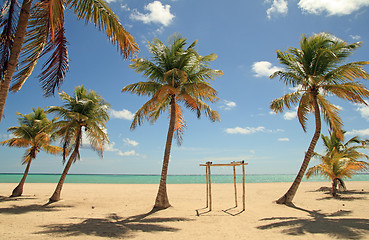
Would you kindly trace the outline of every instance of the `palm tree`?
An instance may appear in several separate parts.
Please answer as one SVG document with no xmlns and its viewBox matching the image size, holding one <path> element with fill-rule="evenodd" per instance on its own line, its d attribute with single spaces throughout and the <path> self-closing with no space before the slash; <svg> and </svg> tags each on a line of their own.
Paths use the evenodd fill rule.
<svg viewBox="0 0 369 240">
<path fill-rule="evenodd" d="M 141 73 L 148 78 L 148 82 L 140 82 L 128 85 L 122 89 L 122 92 L 129 92 L 140 95 L 145 95 L 151 97 L 135 114 L 131 126 L 131 130 L 135 129 L 137 125 L 141 125 L 145 119 L 154 123 L 163 112 L 169 110 L 170 120 L 165 149 L 159 188 L 155 203 L 154 208 L 159 209 L 164 209 L 170 206 L 167 194 L 166 185 L 167 174 L 172 141 L 174 133 L 176 133 L 177 143 L 180 144 L 182 140 L 182 135 L 185 125 L 182 109 L 178 103 L 182 102 L 188 108 L 196 112 L 198 119 L 203 112 L 208 116 L 211 121 L 215 121 L 220 120 L 219 114 L 211 109 L 204 101 L 214 102 L 217 100 L 216 93 L 208 81 L 223 74 L 220 70 L 211 70 L 208 63 L 215 60 L 217 56 L 214 53 L 204 57 L 199 55 L 195 49 L 196 41 L 186 48 L 186 39 L 175 34 L 170 39 L 167 47 L 158 39 L 154 39 L 149 45 L 149 51 L 153 56 L 151 61 L 144 58 L 138 58 L 133 60 L 134 63 L 130 65 L 137 73 Z"/>
<path fill-rule="evenodd" d="M 54 123 L 57 119 L 48 120 L 47 115 L 42 108 L 33 109 L 32 113 L 25 115 L 18 113 L 16 114 L 20 116 L 18 119 L 19 126 L 9 128 L 8 131 L 12 133 L 14 137 L 4 141 L 0 142 L 0 144 L 9 146 L 10 147 L 23 147 L 27 148 L 23 160 L 22 164 L 27 164 L 24 174 L 20 182 L 17 187 L 13 191 L 11 197 L 21 196 L 23 192 L 23 187 L 27 176 L 29 171 L 32 160 L 36 158 L 38 152 L 41 150 L 51 154 L 55 155 L 62 152 L 62 148 L 55 146 L 50 145 L 51 141 L 55 139 L 54 130 Z"/>
<path fill-rule="evenodd" d="M 106 32 L 107 36 L 117 47 L 124 58 L 131 58 L 138 50 L 138 46 L 131 35 L 122 26 L 118 18 L 103 0 L 53 0 L 37 1 L 31 10 L 33 0 L 24 0 L 22 5 L 17 23 L 12 21 L 12 31 L 8 33 L 7 37 L 11 39 L 11 47 L 8 48 L 6 67 L 1 69 L 3 75 L 0 87 L 0 121 L 3 114 L 6 100 L 9 90 L 17 92 L 31 74 L 40 57 L 47 55 L 51 56 L 47 60 L 40 75 L 40 81 L 46 96 L 53 95 L 56 89 L 60 87 L 68 70 L 69 62 L 64 25 L 64 13 L 66 8 L 72 9 L 79 20 L 83 19 L 87 25 L 90 21 L 97 28 Z M 0 17 L 0 23 L 12 19 L 9 11 L 2 11 Z M 19 58 L 22 54 L 21 69 L 14 78 L 15 83 L 11 86 L 10 85 L 14 73 L 19 63 Z M 8 3 L 16 4 L 15 0 L 5 0 Z M 4 58 L 6 52 L 0 52 L 2 58 Z M 25 45 L 22 51 L 23 42 Z"/>
<path fill-rule="evenodd" d="M 332 195 L 336 197 L 337 189 L 337 185 L 339 185 L 344 189 L 346 189 L 343 178 L 350 178 L 357 172 L 369 170 L 369 163 L 364 161 L 359 161 L 359 159 L 364 158 L 369 159 L 367 155 L 357 150 L 362 149 L 368 149 L 369 147 L 365 145 L 365 141 L 359 140 L 358 136 L 353 137 L 344 144 L 341 139 L 337 137 L 334 132 L 327 136 L 321 135 L 321 138 L 323 141 L 325 149 L 325 154 L 321 155 L 317 153 L 314 153 L 314 157 L 317 157 L 321 162 L 320 164 L 313 167 L 309 168 L 306 174 L 307 178 L 313 175 L 322 175 L 328 178 L 332 181 Z M 352 144 L 360 144 L 358 145 L 352 146 Z"/>
<path fill-rule="evenodd" d="M 90 90 L 88 91 L 82 86 L 77 86 L 74 91 L 74 96 L 70 96 L 64 92 L 59 93 L 60 97 L 64 102 L 64 106 L 51 106 L 47 112 L 56 114 L 63 119 L 55 123 L 58 129 L 56 133 L 60 136 L 63 144 L 63 162 L 65 163 L 67 153 L 70 152 L 71 154 L 58 183 L 54 193 L 50 198 L 50 202 L 55 202 L 60 200 L 60 196 L 63 184 L 67 174 L 72 164 L 80 157 L 79 153 L 79 149 L 82 143 L 82 135 L 85 135 L 90 144 L 91 148 L 96 151 L 102 157 L 104 144 L 109 142 L 108 137 L 105 131 L 105 124 L 109 119 L 108 112 L 110 105 L 99 95 L 94 91 Z M 84 129 L 85 134 L 82 133 Z"/>
<path fill-rule="evenodd" d="M 369 63 L 368 61 L 353 62 L 342 64 L 345 59 L 352 54 L 353 50 L 360 47 L 361 42 L 349 44 L 327 33 L 319 33 L 310 37 L 304 36 L 300 39 L 300 48 L 290 48 L 285 52 L 278 50 L 277 55 L 280 63 L 284 65 L 284 70 L 274 72 L 269 78 L 279 77 L 286 85 L 290 85 L 296 89 L 293 93 L 289 93 L 277 99 L 273 100 L 270 107 L 275 112 L 282 112 L 286 106 L 289 110 L 293 105 L 298 104 L 297 117 L 304 131 L 306 131 L 306 124 L 308 113 L 314 113 L 315 119 L 315 132 L 304 158 L 302 165 L 293 183 L 287 192 L 276 202 L 280 204 L 286 204 L 291 203 L 294 197 L 307 168 L 317 142 L 321 132 L 321 113 L 331 130 L 336 133 L 338 138 L 343 139 L 341 128 L 343 124 L 338 114 L 339 109 L 328 101 L 327 97 L 331 95 L 356 103 L 366 104 L 363 98 L 369 97 L 369 91 L 360 83 L 354 80 L 358 78 L 368 79 L 369 75 L 362 67 Z"/>
</svg>

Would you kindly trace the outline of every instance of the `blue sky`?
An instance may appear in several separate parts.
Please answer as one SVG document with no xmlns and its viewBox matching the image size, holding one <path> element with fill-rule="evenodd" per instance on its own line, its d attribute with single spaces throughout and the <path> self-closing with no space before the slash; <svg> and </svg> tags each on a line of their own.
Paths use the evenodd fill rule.
<svg viewBox="0 0 369 240">
<path fill-rule="evenodd" d="M 223 163 L 244 160 L 250 164 L 246 167 L 247 174 L 297 173 L 314 131 L 314 122 L 310 114 L 307 133 L 303 131 L 296 118 L 296 111 L 292 109 L 281 114 L 272 114 L 269 108 L 270 101 L 292 91 L 276 78 L 272 80 L 267 77 L 280 67 L 276 57 L 276 49 L 285 50 L 289 47 L 298 47 L 298 41 L 302 34 L 310 35 L 321 32 L 328 32 L 350 43 L 362 41 L 362 45 L 348 61 L 369 60 L 369 0 L 267 0 L 263 1 L 177 0 L 150 1 L 122 0 L 109 0 L 109 5 L 119 17 L 124 27 L 133 35 L 140 47 L 139 57 L 150 58 L 146 43 L 156 37 L 165 42 L 172 33 L 178 32 L 191 43 L 198 38 L 197 50 L 202 55 L 216 53 L 219 58 L 210 64 L 212 68 L 222 70 L 225 74 L 211 83 L 218 92 L 219 101 L 210 106 L 221 114 L 221 122 L 212 123 L 205 116 L 198 120 L 191 110 L 184 112 L 187 125 L 181 146 L 172 145 L 169 174 L 203 174 L 205 170 L 198 165 L 207 161 Z M 74 87 L 83 84 L 86 88 L 95 90 L 112 105 L 111 118 L 107 128 L 111 143 L 105 150 L 103 159 L 99 158 L 96 153 L 86 147 L 81 150 L 81 159 L 72 166 L 70 173 L 160 174 L 168 125 L 168 114 L 163 114 L 155 124 L 145 123 L 133 131 L 129 129 L 133 115 L 148 99 L 127 93 L 121 93 L 121 89 L 128 84 L 146 80 L 128 67 L 130 61 L 123 61 L 115 46 L 110 43 L 105 34 L 77 19 L 69 10 L 66 19 L 66 28 L 69 45 L 70 69 L 61 90 L 71 95 Z M 19 93 L 9 95 L 4 113 L 5 117 L 0 124 L 0 141 L 10 137 L 7 128 L 17 125 L 16 111 L 27 115 L 35 107 L 43 107 L 62 104 L 57 95 L 44 99 L 37 78 L 42 65 L 41 61 Z M 340 115 L 344 122 L 344 127 L 349 136 L 358 135 L 369 139 L 369 107 L 356 105 L 331 97 L 331 102 L 341 108 Z M 0 172 L 20 173 L 24 171 L 21 160 L 25 150 L 0 146 Z M 61 158 L 40 153 L 32 164 L 30 173 L 61 173 L 63 169 Z M 214 172 L 220 174 L 232 173 L 230 168 L 214 168 Z M 319 140 L 316 150 L 320 152 L 322 144 Z M 325 122 L 322 133 L 327 134 Z"/>
</svg>

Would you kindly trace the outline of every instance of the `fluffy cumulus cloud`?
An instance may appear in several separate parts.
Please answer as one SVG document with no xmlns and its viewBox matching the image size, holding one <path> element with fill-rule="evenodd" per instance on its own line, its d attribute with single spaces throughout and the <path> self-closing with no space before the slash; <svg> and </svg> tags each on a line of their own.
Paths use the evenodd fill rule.
<svg viewBox="0 0 369 240">
<path fill-rule="evenodd" d="M 147 12 L 149 13 L 142 13 L 135 9 L 133 11 L 130 16 L 131 19 L 141 21 L 145 23 L 145 24 L 152 23 L 156 23 L 161 24 L 165 26 L 168 26 L 173 20 L 174 16 L 170 11 L 170 5 L 164 5 L 159 1 L 154 1 L 145 6 L 145 10 L 149 11 Z"/>
<path fill-rule="evenodd" d="M 358 130 L 354 129 L 350 131 L 348 131 L 347 130 L 346 135 L 352 135 L 357 136 L 355 135 L 364 136 L 369 136 L 369 129 L 360 129 Z"/>
<path fill-rule="evenodd" d="M 300 0 L 298 4 L 298 5 L 302 10 L 303 12 L 311 14 L 315 14 L 318 15 L 327 13 L 329 16 L 336 15 L 347 15 L 352 13 L 358 10 L 363 7 L 369 6 L 369 0 Z"/>
<path fill-rule="evenodd" d="M 291 120 L 297 117 L 297 112 L 295 111 L 287 111 L 289 112 L 285 112 L 283 116 L 284 119 L 287 120 Z"/>
<path fill-rule="evenodd" d="M 258 61 L 260 62 L 255 62 L 252 67 L 252 71 L 255 72 L 255 76 L 258 77 L 268 77 L 275 72 L 280 70 L 281 69 L 277 67 L 272 65 L 273 64 L 267 61 Z"/>
<path fill-rule="evenodd" d="M 226 110 L 230 110 L 236 107 L 237 106 L 235 102 L 226 100 L 224 100 L 223 103 L 224 104 L 220 106 L 221 109 Z"/>
<path fill-rule="evenodd" d="M 272 0 L 274 1 L 269 0 L 265 0 L 265 2 L 270 3 L 272 3 L 271 7 L 266 11 L 268 20 L 269 19 L 271 19 L 273 15 L 277 15 L 281 14 L 282 15 L 286 15 L 288 11 L 288 4 L 286 0 Z"/>
<path fill-rule="evenodd" d="M 114 152 L 119 155 L 122 156 L 138 156 L 138 154 L 133 150 L 124 152 L 119 149 L 115 148 L 115 143 L 113 142 L 109 143 L 111 144 L 104 145 L 104 151 L 109 152 Z"/>
<path fill-rule="evenodd" d="M 366 101 L 366 102 L 368 105 L 361 104 L 357 104 L 358 108 L 357 106 L 356 111 L 360 112 L 361 116 L 367 120 L 368 121 L 369 121 L 369 101 Z"/>
<path fill-rule="evenodd" d="M 247 135 L 256 133 L 260 132 L 267 133 L 278 132 L 283 131 L 279 129 L 277 130 L 271 130 L 264 128 L 266 127 L 260 126 L 258 127 L 249 127 L 241 128 L 243 127 L 228 128 L 224 131 L 229 134 L 240 134 Z"/>
<path fill-rule="evenodd" d="M 134 147 L 138 146 L 139 143 L 136 141 L 132 140 L 128 138 L 122 140 L 125 142 L 125 143 Z"/>
<path fill-rule="evenodd" d="M 110 117 L 115 118 L 129 120 L 133 120 L 134 116 L 135 115 L 128 110 L 124 109 L 123 109 L 119 111 L 115 110 L 112 109 L 110 112 Z"/>
</svg>

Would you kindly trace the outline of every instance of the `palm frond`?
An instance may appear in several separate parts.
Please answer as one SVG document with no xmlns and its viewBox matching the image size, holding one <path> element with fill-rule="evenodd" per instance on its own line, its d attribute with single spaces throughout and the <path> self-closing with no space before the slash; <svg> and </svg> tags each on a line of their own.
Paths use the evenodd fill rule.
<svg viewBox="0 0 369 240">
<path fill-rule="evenodd" d="M 312 111 L 312 104 L 311 95 L 307 93 L 305 93 L 301 96 L 297 112 L 297 116 L 300 123 L 304 131 L 306 132 L 306 128 L 307 114 Z"/>
<path fill-rule="evenodd" d="M 43 66 L 44 70 L 39 76 L 45 96 L 50 96 L 54 94 L 56 89 L 60 90 L 59 88 L 63 82 L 65 75 L 69 68 L 69 61 L 67 49 L 67 41 L 65 35 L 65 31 L 63 27 L 57 29 L 56 36 L 54 41 L 49 41 L 44 51 L 44 55 L 54 49 L 55 49 L 49 58 Z"/>
<path fill-rule="evenodd" d="M 133 37 L 125 29 L 120 23 L 118 18 L 103 0 L 86 0 L 82 1 L 78 0 L 67 0 L 68 6 L 73 9 L 79 20 L 80 19 L 84 19 L 86 24 L 92 22 L 96 28 L 100 30 L 104 30 L 108 37 L 110 41 L 114 44 L 116 44 L 121 54 L 125 58 L 131 58 L 134 54 L 138 52 L 139 48 Z"/>
<path fill-rule="evenodd" d="M 18 19 L 19 6 L 16 0 L 6 0 L 0 11 L 0 26 L 3 30 L 0 36 L 0 86 L 7 70 L 10 53 L 12 48 L 17 25 Z"/>
<path fill-rule="evenodd" d="M 302 95 L 300 91 L 295 91 L 295 92 L 287 94 L 277 99 L 274 99 L 271 104 L 270 107 L 275 113 L 281 112 L 284 110 L 284 106 L 285 107 L 289 109 L 298 103 Z"/>
<path fill-rule="evenodd" d="M 323 97 L 323 96 L 319 95 L 317 96 L 318 102 L 321 108 L 321 112 L 323 113 L 324 119 L 327 123 L 329 127 L 336 135 L 339 139 L 343 140 L 342 128 L 343 124 L 343 123 L 338 113 L 339 109 L 328 101 Z"/>
<path fill-rule="evenodd" d="M 369 90 L 366 89 L 365 86 L 359 83 L 355 82 L 347 82 L 347 83 L 327 85 L 323 86 L 322 88 L 326 91 L 333 94 L 338 97 L 351 102 L 364 104 L 366 105 L 364 98 L 368 98 L 369 96 Z"/>
</svg>

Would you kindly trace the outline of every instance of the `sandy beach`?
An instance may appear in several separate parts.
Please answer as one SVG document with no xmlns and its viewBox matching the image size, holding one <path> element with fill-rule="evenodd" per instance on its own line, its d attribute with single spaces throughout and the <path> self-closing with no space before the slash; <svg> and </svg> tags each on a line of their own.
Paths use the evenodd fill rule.
<svg viewBox="0 0 369 240">
<path fill-rule="evenodd" d="M 23 196 L 18 198 L 7 198 L 16 184 L 0 183 L 0 239 L 369 239 L 369 182 L 346 182 L 348 191 L 335 200 L 329 194 L 330 182 L 308 182 L 301 185 L 294 202 L 294 207 L 278 205 L 273 202 L 287 190 L 291 183 L 246 183 L 246 211 L 242 212 L 242 187 L 238 184 L 238 207 L 233 209 L 235 205 L 233 184 L 212 184 L 213 210 L 208 213 L 206 208 L 206 187 L 201 184 L 176 184 L 168 185 L 168 194 L 172 207 L 163 211 L 151 212 L 158 186 L 154 184 L 147 185 L 143 184 L 132 185 L 128 184 L 65 184 L 62 193 L 62 200 L 56 203 L 45 205 L 54 189 L 56 184 L 26 183 Z"/>
</svg>

